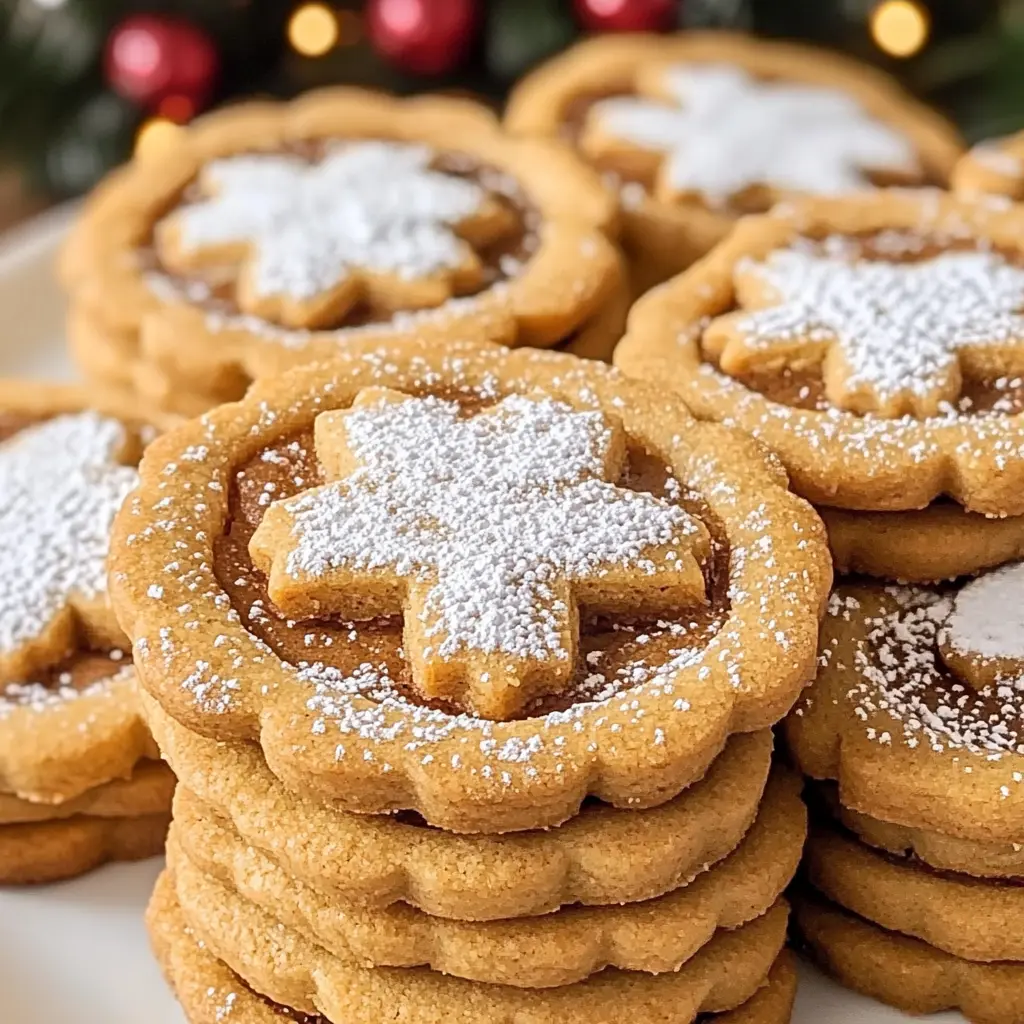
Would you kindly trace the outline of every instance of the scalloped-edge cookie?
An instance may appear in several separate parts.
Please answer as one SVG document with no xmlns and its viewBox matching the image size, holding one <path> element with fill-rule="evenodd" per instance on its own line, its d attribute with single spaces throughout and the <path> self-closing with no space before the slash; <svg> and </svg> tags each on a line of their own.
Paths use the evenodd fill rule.
<svg viewBox="0 0 1024 1024">
<path fill-rule="evenodd" d="M 954 957 L 913 938 L 889 932 L 811 894 L 794 894 L 794 926 L 817 962 L 845 986 L 912 1014 L 928 1014 L 959 1009 L 974 1024 L 1018 1024 L 1024 1017 L 1024 964 L 1010 963 L 980 964 Z"/>
<path fill-rule="evenodd" d="M 568 138 L 587 161 L 604 172 L 619 189 L 625 247 L 640 281 L 650 286 L 685 268 L 723 238 L 740 215 L 766 209 L 778 198 L 809 192 L 848 191 L 882 181 L 945 185 L 962 148 L 953 127 L 933 111 L 913 100 L 889 77 L 869 67 L 808 47 L 729 34 L 689 32 L 672 35 L 603 36 L 586 40 L 544 64 L 515 86 L 504 119 L 510 131 L 531 136 Z"/>
<path fill-rule="evenodd" d="M 0 885 L 20 885 L 49 883 L 79 876 L 107 862 L 140 860 L 159 855 L 163 850 L 170 819 L 169 811 L 133 817 L 96 817 L 78 815 L 65 819 L 0 826 Z"/>
<path fill-rule="evenodd" d="M 923 509 L 893 512 L 864 512 L 818 506 L 817 510 L 826 525 L 836 574 L 859 574 L 911 583 L 930 583 L 978 573 L 1024 556 L 1024 516 L 993 518 L 970 512 L 951 502 L 936 502 Z"/>
<path fill-rule="evenodd" d="M 959 589 L 842 583 L 833 594 L 822 630 L 819 673 L 784 724 L 788 748 L 801 771 L 812 778 L 837 780 L 841 805 L 882 820 L 985 844 L 1010 844 L 1024 841 L 1024 698 L 1015 677 L 989 683 L 986 677 L 994 662 L 985 656 L 995 646 L 1010 656 L 1020 648 L 1019 616 L 1024 605 L 1016 595 L 1024 582 L 1021 562 L 1005 568 L 982 575 Z"/>
<path fill-rule="evenodd" d="M 981 195 L 1001 196 L 1017 201 L 1024 199 L 1024 131 L 1006 136 L 985 140 L 975 145 L 962 156 L 954 168 L 951 181 L 952 188 L 959 194 L 969 197 Z"/>
<path fill-rule="evenodd" d="M 512 138 L 485 108 L 466 100 L 437 96 L 400 99 L 349 87 L 313 91 L 290 103 L 246 103 L 194 121 L 170 155 L 159 164 L 141 157 L 119 171 L 88 200 L 63 253 L 60 273 L 75 312 L 70 325 L 111 333 L 180 386 L 236 377 L 244 389 L 244 380 L 280 373 L 287 366 L 329 358 L 352 339 L 382 342 L 417 334 L 441 344 L 454 337 L 475 336 L 514 345 L 555 346 L 585 326 L 620 293 L 624 277 L 618 252 L 605 235 L 616 231 L 616 202 L 595 173 L 556 140 Z"/>
<path fill-rule="evenodd" d="M 450 834 L 398 817 L 353 815 L 285 791 L 251 744 L 218 743 L 186 731 L 147 697 L 142 698 L 157 741 L 184 786 L 226 820 L 243 839 L 297 879 L 355 905 L 381 909 L 401 900 L 434 916 L 475 922 L 544 914 L 570 904 L 596 906 L 652 899 L 680 886 L 736 849 L 755 819 L 768 775 L 772 743 L 770 731 L 733 737 L 702 779 L 670 802 L 641 813 L 588 802 L 577 816 L 556 829 L 498 836 Z"/>
<path fill-rule="evenodd" d="M 190 1024 L 221 1024 L 227 1018 L 238 1024 L 281 1024 L 282 1018 L 300 1024 L 329 1024 L 326 1018 L 317 1014 L 304 1014 L 271 1001 L 251 988 L 193 936 L 166 885 L 162 881 L 147 913 L 147 926 L 156 957 Z M 797 975 L 791 954 L 784 950 L 772 967 L 764 985 L 745 1003 L 735 1010 L 721 1014 L 701 1016 L 704 1024 L 789 1024 L 797 986 Z"/>
<path fill-rule="evenodd" d="M 20 799 L 9 794 L 0 793 L 0 826 L 63 819 L 78 815 L 105 818 L 135 817 L 169 811 L 175 787 L 175 778 L 172 771 L 162 761 L 144 760 L 137 763 L 128 779 L 115 779 L 88 790 L 78 797 L 58 804 L 43 804 Z"/>
<path fill-rule="evenodd" d="M 355 907 L 290 876 L 263 853 L 249 845 L 184 789 L 179 791 L 174 810 L 175 821 L 168 842 L 168 866 L 178 879 L 205 873 L 322 946 L 340 960 L 364 967 L 428 967 L 441 973 L 480 982 L 527 988 L 555 987 L 580 981 L 608 966 L 654 974 L 675 971 L 721 928 L 734 929 L 767 912 L 790 882 L 799 863 L 806 832 L 806 814 L 795 777 L 787 774 L 770 780 L 757 820 L 737 850 L 683 887 L 650 902 L 591 908 L 569 907 L 544 916 L 483 923 L 463 923 L 432 917 L 399 902 L 384 910 Z"/>
<path fill-rule="evenodd" d="M 804 870 L 811 885 L 833 902 L 887 930 L 914 937 L 957 957 L 976 962 L 1024 961 L 1024 888 L 1015 882 L 1000 882 L 936 872 L 919 863 L 899 860 L 866 846 L 835 828 L 819 825 L 812 828 L 807 847 Z"/>
<path fill-rule="evenodd" d="M 1009 842 L 1001 844 L 989 844 L 962 839 L 925 829 L 917 829 L 884 821 L 842 806 L 839 802 L 834 783 L 812 783 L 814 799 L 823 803 L 834 818 L 866 844 L 901 858 L 914 858 L 939 871 L 947 871 L 979 878 L 1006 879 L 1024 878 L 1024 842 Z"/>
<path fill-rule="evenodd" d="M 778 465 L 747 437 L 693 420 L 678 400 L 595 363 L 533 350 L 454 349 L 441 353 L 411 344 L 351 350 L 328 366 L 299 368 L 159 440 L 146 456 L 141 486 L 118 517 L 110 587 L 120 620 L 133 639 L 142 686 L 177 720 L 210 738 L 259 740 L 271 768 L 291 789 L 360 813 L 411 809 L 450 831 L 507 831 L 553 825 L 573 816 L 587 794 L 632 809 L 662 804 L 703 775 L 731 733 L 763 729 L 785 715 L 813 673 L 819 615 L 827 598 L 832 570 L 819 518 L 787 489 Z M 515 701 L 517 686 L 529 687 L 536 703 L 514 721 L 487 720 L 453 699 Z M 403 633 L 393 617 L 367 623 L 282 619 L 273 606 L 279 598 L 299 616 L 345 607 L 355 621 L 409 607 Z M 416 518 L 416 560 L 400 558 L 402 523 L 423 505 L 447 533 Z M 617 630 L 595 632 L 586 608 L 600 609 Z M 330 526 L 336 514 L 356 516 L 342 532 Z M 471 611 L 487 590 L 487 615 Z M 440 537 L 474 537 L 471 543 L 441 543 Z M 391 511 L 357 512 L 383 500 Z M 437 697 L 431 706 L 418 697 L 421 686 Z M 316 549 L 342 545 L 323 561 Z M 255 564 L 271 568 L 270 589 Z"/>
<path fill-rule="evenodd" d="M 971 511 L 993 516 L 1024 515 L 1024 319 L 1024 274 L 1013 256 L 1024 251 L 1024 209 L 993 200 L 968 201 L 934 191 L 884 190 L 835 198 L 808 198 L 780 205 L 770 214 L 745 219 L 706 259 L 641 299 L 631 311 L 626 338 L 616 349 L 615 363 L 627 373 L 673 387 L 698 417 L 738 427 L 767 443 L 787 467 L 795 490 L 816 504 L 856 510 L 895 511 L 922 508 L 944 494 Z"/>
<path fill-rule="evenodd" d="M 154 899 L 177 902 L 187 923 L 213 954 L 257 990 L 283 1005 L 355 1024 L 375 1024 L 389 1013 L 412 1024 L 426 1024 L 460 1018 L 484 1020 L 498 1024 L 557 1022 L 576 1024 L 602 1018 L 633 1019 L 642 1024 L 664 1020 L 664 1008 L 671 1004 L 676 1020 L 689 1024 L 699 1013 L 735 1009 L 759 989 L 784 943 L 789 909 L 783 900 L 763 916 L 734 931 L 721 931 L 675 973 L 652 975 L 608 969 L 583 982 L 552 989 L 533 990 L 483 984 L 450 977 L 426 969 L 362 968 L 348 965 L 209 877 L 187 879 L 166 873 L 175 897 L 163 896 L 160 882 Z"/>
<path fill-rule="evenodd" d="M 76 386 L 0 380 L 0 794 L 50 806 L 74 799 L 111 780 L 128 778 L 139 760 L 158 756 L 140 713 L 133 668 L 125 653 L 128 643 L 106 599 L 106 569 L 110 528 L 119 505 L 138 480 L 136 467 L 145 444 L 167 420 L 108 393 Z"/>
</svg>

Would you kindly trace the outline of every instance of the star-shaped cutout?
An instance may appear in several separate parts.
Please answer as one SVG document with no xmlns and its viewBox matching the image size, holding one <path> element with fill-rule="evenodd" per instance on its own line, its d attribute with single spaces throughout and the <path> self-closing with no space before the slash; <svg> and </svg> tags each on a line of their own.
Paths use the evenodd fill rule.
<svg viewBox="0 0 1024 1024">
<path fill-rule="evenodd" d="M 473 291 L 483 278 L 483 267 L 474 247 L 486 245 L 509 230 L 511 211 L 474 180 L 432 169 L 432 151 L 420 146 L 381 142 L 354 142 L 332 147 L 315 163 L 293 153 L 254 153 L 221 158 L 204 167 L 197 184 L 202 198 L 178 207 L 156 226 L 156 245 L 166 267 L 186 275 L 213 269 L 235 271 L 237 303 L 244 311 L 292 327 L 312 328 L 334 324 L 362 300 L 383 311 L 435 307 L 454 295 Z"/>
<path fill-rule="evenodd" d="M 913 147 L 905 136 L 871 116 L 853 97 L 834 89 L 787 82 L 758 80 L 732 64 L 658 64 L 639 71 L 636 83 L 638 95 L 610 97 L 591 106 L 579 144 L 592 159 L 654 184 L 654 195 L 668 202 L 697 197 L 712 206 L 723 206 L 753 189 L 769 191 L 766 198 L 789 193 L 835 194 L 871 185 L 871 171 L 898 177 L 916 177 L 920 167 Z"/>
<path fill-rule="evenodd" d="M 118 421 L 87 412 L 61 416 L 23 430 L 0 445 L 0 683 L 29 679 L 34 671 L 60 660 L 73 649 L 79 636 L 94 646 L 112 645 L 122 636 L 106 601 L 106 565 L 111 525 L 122 502 L 137 481 L 137 469 L 121 464 L 127 441 L 126 431 Z"/>
<path fill-rule="evenodd" d="M 580 612 L 652 616 L 702 604 L 706 597 L 702 566 L 710 546 L 705 527 L 674 503 L 618 485 L 627 458 L 623 426 L 598 412 L 581 412 L 553 400 L 511 396 L 475 415 L 465 415 L 456 403 L 375 388 L 363 390 L 351 410 L 320 414 L 315 425 L 316 450 L 329 483 L 271 506 L 249 544 L 254 563 L 269 575 L 268 595 L 284 614 L 295 617 L 338 615 L 350 620 L 404 614 L 404 646 L 416 686 L 423 695 L 456 701 L 491 719 L 512 718 L 539 695 L 564 690 L 576 672 Z"/>
<path fill-rule="evenodd" d="M 755 372 L 820 369 L 827 399 L 837 408 L 889 417 L 934 415 L 960 397 L 964 378 L 985 380 L 1024 373 L 1024 271 L 989 251 L 949 251 L 912 263 L 858 258 L 855 246 L 798 246 L 773 251 L 764 260 L 741 263 L 734 277 L 740 311 L 715 319 L 704 333 L 703 348 L 727 374 L 739 377 Z"/>
</svg>

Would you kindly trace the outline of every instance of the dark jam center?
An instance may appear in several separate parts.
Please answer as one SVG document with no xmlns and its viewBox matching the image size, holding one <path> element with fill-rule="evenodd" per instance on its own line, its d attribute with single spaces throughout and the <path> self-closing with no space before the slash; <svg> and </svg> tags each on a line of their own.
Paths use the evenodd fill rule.
<svg viewBox="0 0 1024 1024">
<path fill-rule="evenodd" d="M 395 688 L 410 701 L 453 713 L 467 709 L 440 701 L 425 701 L 414 686 L 407 661 L 402 655 L 402 618 L 398 617 L 349 624 L 332 617 L 291 622 L 280 614 L 267 594 L 265 576 L 252 564 L 247 545 L 271 501 L 287 498 L 324 482 L 314 448 L 311 430 L 281 441 L 239 468 L 230 496 L 230 526 L 215 546 L 215 568 L 220 584 L 229 595 L 246 628 L 269 645 L 284 660 L 295 665 L 323 663 L 351 676 L 363 664 L 384 665 Z M 684 611 L 677 617 L 686 630 L 668 628 L 665 623 L 589 620 L 581 625 L 581 654 L 574 683 L 563 693 L 547 696 L 526 710 L 525 717 L 566 709 L 582 699 L 593 699 L 595 671 L 614 681 L 619 667 L 641 660 L 654 666 L 670 659 L 674 651 L 703 648 L 717 628 L 727 606 L 728 554 L 721 529 L 698 498 L 685 496 L 677 502 L 701 519 L 715 538 L 714 555 L 706 570 L 710 600 L 707 606 Z M 664 466 L 641 451 L 631 451 L 624 486 L 665 497 L 666 474 Z"/>
<path fill-rule="evenodd" d="M 535 251 L 540 217 L 536 208 L 515 182 L 500 171 L 463 154 L 440 153 L 431 164 L 432 169 L 477 183 L 513 215 L 509 220 L 512 227 L 491 243 L 476 250 L 484 269 L 483 281 L 471 294 L 477 294 L 513 276 Z M 209 267 L 200 275 L 186 277 L 168 270 L 162 263 L 151 236 L 136 252 L 144 269 L 159 272 L 191 296 L 196 304 L 212 313 L 224 316 L 236 316 L 242 313 L 236 301 L 237 268 L 231 266 Z M 395 311 L 377 306 L 369 299 L 348 312 L 337 322 L 323 329 L 359 326 L 390 321 Z M 283 148 L 281 152 L 296 154 L 314 164 L 322 159 L 328 146 L 323 141 L 308 141 Z M 178 207 L 190 205 L 204 198 L 194 182 L 179 196 Z"/>
</svg>

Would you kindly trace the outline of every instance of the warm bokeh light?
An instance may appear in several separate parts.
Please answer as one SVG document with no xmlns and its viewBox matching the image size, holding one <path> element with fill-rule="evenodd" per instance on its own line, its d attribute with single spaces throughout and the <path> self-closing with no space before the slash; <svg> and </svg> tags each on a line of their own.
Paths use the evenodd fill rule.
<svg viewBox="0 0 1024 1024">
<path fill-rule="evenodd" d="M 160 117 L 155 117 L 143 123 L 136 136 L 134 153 L 137 158 L 146 160 L 163 156 L 177 143 L 183 131 L 181 126 L 166 118 Z"/>
<path fill-rule="evenodd" d="M 312 57 L 322 56 L 331 50 L 339 41 L 339 24 L 337 16 L 329 7 L 320 3 L 308 3 L 301 6 L 292 14 L 288 27 L 288 38 L 293 48 L 302 55 Z"/>
<path fill-rule="evenodd" d="M 158 113 L 163 117 L 180 124 L 188 122 L 196 113 L 195 103 L 189 97 L 182 95 L 170 95 L 161 100 L 157 108 Z"/>
<path fill-rule="evenodd" d="M 873 39 L 880 49 L 895 57 L 910 57 L 921 50 L 928 38 L 930 27 L 928 12 L 915 0 L 885 0 L 874 7 L 870 19 L 870 28 Z"/>
</svg>

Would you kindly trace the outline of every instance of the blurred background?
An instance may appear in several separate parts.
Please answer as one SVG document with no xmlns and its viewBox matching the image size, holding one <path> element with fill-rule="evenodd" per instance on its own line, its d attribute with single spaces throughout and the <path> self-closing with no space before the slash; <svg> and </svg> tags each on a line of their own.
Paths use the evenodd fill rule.
<svg viewBox="0 0 1024 1024">
<path fill-rule="evenodd" d="M 309 0 L 0 0 L 0 228 L 55 200 L 82 193 L 139 147 L 164 145 L 186 122 L 214 105 L 254 96 L 288 97 L 319 85 L 349 83 L 401 92 L 436 90 L 478 93 L 499 104 L 509 85 L 523 72 L 584 33 L 717 27 L 818 43 L 885 67 L 912 90 L 952 115 L 970 141 L 1024 127 L 1024 0 L 370 0 L 350 3 Z"/>
</svg>

